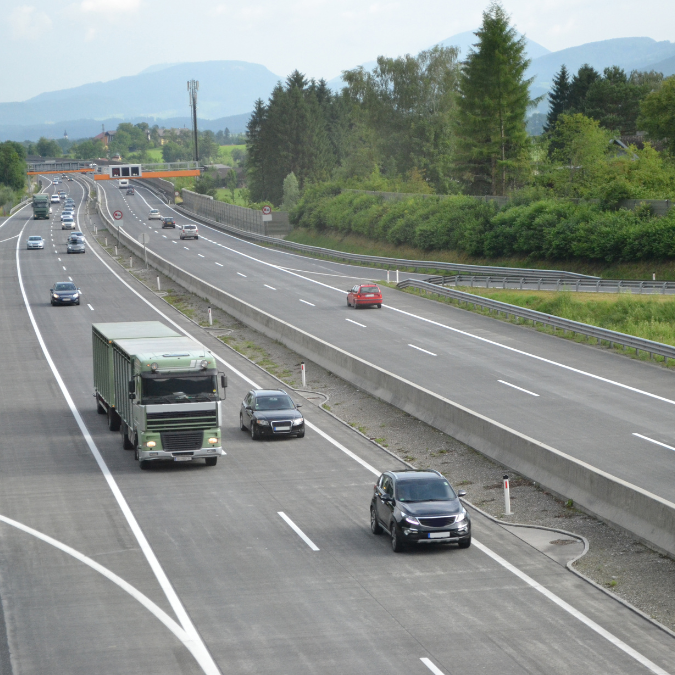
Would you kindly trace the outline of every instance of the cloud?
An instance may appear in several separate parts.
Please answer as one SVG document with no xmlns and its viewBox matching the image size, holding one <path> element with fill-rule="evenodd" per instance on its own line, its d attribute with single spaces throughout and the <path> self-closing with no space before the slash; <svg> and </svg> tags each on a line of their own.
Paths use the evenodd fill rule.
<svg viewBox="0 0 675 675">
<path fill-rule="evenodd" d="M 129 12 L 137 10 L 140 6 L 142 0 L 83 0 L 80 5 L 81 12 L 90 13 L 100 13 L 109 14 Z"/>
<path fill-rule="evenodd" d="M 34 7 L 26 5 L 22 5 L 15 8 L 9 17 L 9 21 L 12 31 L 12 36 L 14 40 L 31 39 L 37 39 L 52 28 L 52 20 L 46 13 L 38 10 Z"/>
</svg>

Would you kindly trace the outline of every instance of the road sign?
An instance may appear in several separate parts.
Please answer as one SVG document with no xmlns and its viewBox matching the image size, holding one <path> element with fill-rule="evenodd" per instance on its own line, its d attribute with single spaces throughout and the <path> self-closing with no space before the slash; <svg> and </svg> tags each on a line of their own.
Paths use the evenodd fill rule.
<svg viewBox="0 0 675 675">
<path fill-rule="evenodd" d="M 121 211 L 117 210 L 113 212 L 113 218 L 116 220 L 120 220 L 123 218 L 123 214 Z"/>
<path fill-rule="evenodd" d="M 262 209 L 263 216 L 264 215 L 270 215 L 272 211 L 271 207 L 269 206 L 264 206 Z"/>
</svg>

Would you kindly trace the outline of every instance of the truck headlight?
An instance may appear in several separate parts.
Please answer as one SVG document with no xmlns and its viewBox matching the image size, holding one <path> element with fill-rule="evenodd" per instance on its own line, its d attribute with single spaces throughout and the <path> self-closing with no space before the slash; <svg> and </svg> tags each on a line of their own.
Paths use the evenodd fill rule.
<svg viewBox="0 0 675 675">
<path fill-rule="evenodd" d="M 217 444 L 219 441 L 219 439 L 215 437 L 212 437 L 208 439 L 208 442 L 211 444 Z"/>
<path fill-rule="evenodd" d="M 148 441 L 147 440 L 146 446 L 152 448 L 156 446 L 156 442 L 152 440 Z"/>
<path fill-rule="evenodd" d="M 305 420 L 301 417 L 302 418 L 295 419 L 292 421 L 292 425 L 295 426 L 301 425 L 304 421 Z"/>
</svg>

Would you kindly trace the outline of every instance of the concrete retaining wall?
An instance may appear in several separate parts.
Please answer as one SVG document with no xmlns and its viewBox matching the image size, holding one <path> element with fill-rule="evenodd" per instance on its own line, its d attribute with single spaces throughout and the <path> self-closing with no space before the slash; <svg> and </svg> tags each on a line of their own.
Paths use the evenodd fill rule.
<svg viewBox="0 0 675 675">
<path fill-rule="evenodd" d="M 486 455 L 559 494 L 572 499 L 583 508 L 605 520 L 621 527 L 665 553 L 675 556 L 675 504 L 595 468 L 583 462 L 370 363 L 257 308 L 185 271 L 148 250 L 148 263 L 185 288 L 221 308 L 244 323 L 268 336 L 278 340 L 291 349 L 364 390 L 462 441 Z M 123 232 L 123 243 L 140 257 L 143 253 L 142 246 Z"/>
</svg>

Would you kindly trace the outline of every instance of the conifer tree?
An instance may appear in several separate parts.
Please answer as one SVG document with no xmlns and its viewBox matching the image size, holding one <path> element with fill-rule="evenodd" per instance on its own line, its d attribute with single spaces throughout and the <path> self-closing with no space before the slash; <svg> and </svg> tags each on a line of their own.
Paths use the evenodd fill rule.
<svg viewBox="0 0 675 675">
<path fill-rule="evenodd" d="M 586 94 L 593 83 L 600 78 L 600 74 L 594 68 L 587 64 L 583 64 L 570 83 L 570 88 L 568 102 L 570 111 L 585 114 L 586 110 Z"/>
<path fill-rule="evenodd" d="M 460 78 L 459 114 L 456 127 L 457 143 L 455 159 L 460 179 L 473 194 L 504 195 L 523 181 L 528 168 L 529 137 L 526 130 L 526 111 L 535 101 L 530 100 L 530 85 L 533 79 L 525 79 L 525 73 L 530 62 L 525 56 L 525 37 L 518 38 L 516 31 L 509 23 L 509 17 L 499 3 L 493 2 L 483 14 L 482 26 L 476 33 L 478 40 L 467 56 Z"/>
<path fill-rule="evenodd" d="M 549 110 L 544 128 L 544 132 L 549 132 L 554 128 L 559 116 L 566 113 L 569 107 L 570 84 L 569 73 L 564 63 L 559 72 L 554 77 L 552 90 L 549 94 Z"/>
</svg>

